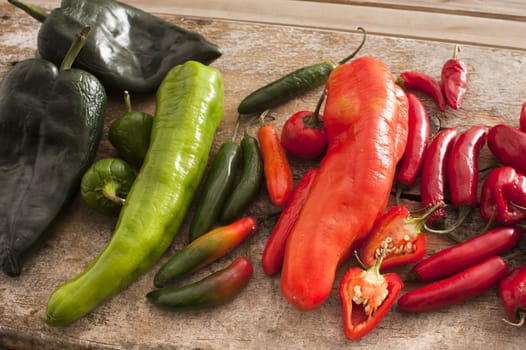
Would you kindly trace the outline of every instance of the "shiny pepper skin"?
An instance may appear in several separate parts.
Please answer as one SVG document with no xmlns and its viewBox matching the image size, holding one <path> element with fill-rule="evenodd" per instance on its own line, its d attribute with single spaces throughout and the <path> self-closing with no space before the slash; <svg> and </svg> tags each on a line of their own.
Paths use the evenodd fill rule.
<svg viewBox="0 0 526 350">
<path fill-rule="evenodd" d="M 442 68 L 441 74 L 442 86 L 447 104 L 452 108 L 456 110 L 460 108 L 466 93 L 468 85 L 468 72 L 466 64 L 458 58 L 458 53 L 460 49 L 459 45 L 455 45 L 454 53 L 452 58 L 446 61 Z"/>
<path fill-rule="evenodd" d="M 499 294 L 508 318 L 508 323 L 519 327 L 525 324 L 526 320 L 526 263 L 521 266 L 514 269 L 499 283 Z"/>
</svg>

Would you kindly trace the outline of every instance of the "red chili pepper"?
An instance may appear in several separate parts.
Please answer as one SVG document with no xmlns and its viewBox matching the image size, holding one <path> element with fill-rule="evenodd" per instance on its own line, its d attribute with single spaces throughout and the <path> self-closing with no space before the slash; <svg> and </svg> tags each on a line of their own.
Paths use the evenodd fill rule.
<svg viewBox="0 0 526 350">
<path fill-rule="evenodd" d="M 262 124 L 258 132 L 258 139 L 261 147 L 261 151 L 264 167 L 264 171 L 268 192 L 272 203 L 277 206 L 281 206 L 285 204 L 291 194 L 293 185 L 292 172 L 291 168 L 284 150 L 281 145 L 278 132 L 274 126 L 264 123 L 266 112 L 261 115 Z"/>
<path fill-rule="evenodd" d="M 425 282 L 437 280 L 450 276 L 478 263 L 492 256 L 500 255 L 510 250 L 518 244 L 523 234 L 522 230 L 515 227 L 508 226 L 496 228 L 474 237 L 466 241 L 442 250 L 417 263 L 412 269 L 410 273 L 411 278 L 418 281 Z"/>
<path fill-rule="evenodd" d="M 353 340 L 357 340 L 372 331 L 388 312 L 394 304 L 400 292 L 403 287 L 403 283 L 395 273 L 389 273 L 381 276 L 379 269 L 382 262 L 382 257 L 372 267 L 366 270 L 357 267 L 349 269 L 344 275 L 341 281 L 339 289 L 341 302 L 343 309 L 343 316 L 344 332 L 348 339 Z"/>
<path fill-rule="evenodd" d="M 398 301 L 398 306 L 401 310 L 409 312 L 424 312 L 443 309 L 473 298 L 479 295 L 493 286 L 507 274 L 508 266 L 504 259 L 498 256 L 493 256 L 483 261 L 449 277 L 426 285 L 410 291 L 400 297 Z"/>
<path fill-rule="evenodd" d="M 421 217 L 415 218 L 411 217 L 408 208 L 404 206 L 393 206 L 376 221 L 375 225 L 367 237 L 359 252 L 360 260 L 365 267 L 373 266 L 378 260 L 385 244 L 387 248 L 381 267 L 382 270 L 405 264 L 416 262 L 424 257 L 426 250 L 426 237 L 421 231 L 424 224 L 428 216 L 438 209 L 444 206 L 444 202 L 439 204 L 431 208 Z"/>
<path fill-rule="evenodd" d="M 429 140 L 430 128 L 430 123 L 428 115 L 424 105 L 416 95 L 407 92 L 408 102 L 408 139 L 406 148 L 403 156 L 398 165 L 396 177 L 396 182 L 406 188 L 413 185 L 420 174 L 426 154 Z M 396 194 L 397 203 L 403 188 L 399 187 Z"/>
<path fill-rule="evenodd" d="M 310 168 L 304 175 L 302 179 L 294 189 L 269 238 L 265 247 L 262 258 L 263 271 L 268 275 L 273 275 L 281 269 L 285 252 L 286 243 L 289 235 L 296 222 L 302 208 L 318 171 L 318 168 Z"/>
<path fill-rule="evenodd" d="M 526 219 L 526 211 L 524 208 L 526 205 L 526 176 L 518 173 L 513 167 L 501 167 L 491 171 L 482 186 L 481 192 L 480 211 L 481 216 L 487 221 L 507 225 L 516 223 Z"/>
<path fill-rule="evenodd" d="M 442 130 L 435 136 L 430 145 L 422 168 L 421 195 L 422 202 L 424 207 L 431 207 L 437 204 L 445 201 L 446 179 L 446 172 L 447 162 L 455 141 L 457 134 L 457 128 L 448 128 Z M 428 220 L 428 224 L 436 220 L 445 216 L 445 208 L 440 208 Z"/>
<path fill-rule="evenodd" d="M 522 132 L 526 132 L 526 102 L 524 102 L 522 106 L 519 121 L 519 128 Z"/>
<path fill-rule="evenodd" d="M 454 53 L 452 58 L 446 61 L 442 68 L 441 75 L 443 89 L 446 101 L 450 107 L 456 110 L 460 108 L 468 87 L 468 73 L 466 64 L 462 60 L 458 59 L 458 53 L 460 49 L 460 45 L 455 45 Z"/>
<path fill-rule="evenodd" d="M 526 133 L 523 132 L 511 126 L 503 124 L 498 124 L 489 129 L 487 137 L 487 141 L 489 149 L 499 162 L 506 166 L 511 166 L 521 173 L 526 175 L 526 163 L 524 160 L 524 154 L 526 154 Z"/>
<path fill-rule="evenodd" d="M 508 319 L 506 322 L 519 327 L 525 324 L 526 320 L 526 264 L 523 265 L 512 270 L 499 284 L 499 294 L 507 315 Z"/>
<path fill-rule="evenodd" d="M 447 163 L 447 171 L 446 178 L 452 205 L 459 210 L 458 220 L 449 228 L 441 231 L 442 233 L 447 232 L 451 232 L 460 226 L 471 211 L 478 206 L 478 201 L 479 163 L 478 161 L 481 149 L 485 143 L 487 134 L 488 128 L 483 126 L 473 126 L 462 133 L 458 138 L 452 147 Z"/>
<path fill-rule="evenodd" d="M 446 103 L 442 88 L 440 84 L 436 79 L 431 76 L 421 72 L 413 71 L 405 71 L 407 72 L 402 72 L 396 82 L 405 89 L 422 91 L 426 93 L 431 96 L 441 111 L 446 111 Z"/>
<path fill-rule="evenodd" d="M 388 202 L 397 164 L 405 149 L 407 139 L 407 99 L 403 90 L 394 83 L 392 74 L 385 63 L 371 57 L 364 56 L 334 69 L 327 82 L 327 98 L 324 114 L 324 121 L 329 143 L 327 153 L 322 160 L 318 174 L 296 223 L 288 238 L 281 277 L 281 289 L 285 298 L 298 309 L 306 311 L 321 305 L 331 292 L 338 264 L 349 254 L 349 248 L 357 241 L 365 237 L 372 227 L 376 218 L 384 212 Z"/>
</svg>

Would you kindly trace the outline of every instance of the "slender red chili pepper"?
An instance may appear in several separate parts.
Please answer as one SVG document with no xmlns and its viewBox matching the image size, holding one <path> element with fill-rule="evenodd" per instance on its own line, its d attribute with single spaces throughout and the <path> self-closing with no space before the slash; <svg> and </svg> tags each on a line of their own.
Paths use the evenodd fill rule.
<svg viewBox="0 0 526 350">
<path fill-rule="evenodd" d="M 492 170 L 484 182 L 481 190 L 480 213 L 483 218 L 493 224 L 493 222 L 506 225 L 514 224 L 526 219 L 526 210 L 523 208 L 526 207 L 526 176 L 518 173 L 514 168 L 505 166 Z"/>
<path fill-rule="evenodd" d="M 382 263 L 382 258 L 378 258 L 377 263 L 367 270 L 357 267 L 349 269 L 344 275 L 341 281 L 339 289 L 341 302 L 343 309 L 343 316 L 344 332 L 348 339 L 352 340 L 356 340 L 364 336 L 374 329 L 377 325 L 385 316 L 394 304 L 400 292 L 403 287 L 403 283 L 395 273 L 389 273 L 384 275 L 380 274 L 380 266 Z"/>
<path fill-rule="evenodd" d="M 442 88 L 440 84 L 436 79 L 431 76 L 421 72 L 413 71 L 405 71 L 407 72 L 402 72 L 396 82 L 405 89 L 422 91 L 431 96 L 441 111 L 446 111 L 446 103 Z"/>
<path fill-rule="evenodd" d="M 428 217 L 435 211 L 446 204 L 440 203 L 429 209 L 423 216 L 416 218 L 411 217 L 409 209 L 404 206 L 393 206 L 377 220 L 374 227 L 368 235 L 359 252 L 360 260 L 365 267 L 373 266 L 378 260 L 384 246 L 384 244 L 387 248 L 381 267 L 382 270 L 405 264 L 417 262 L 424 257 L 426 250 L 426 237 L 421 231 L 424 224 Z"/>
<path fill-rule="evenodd" d="M 452 275 L 478 263 L 492 256 L 500 255 L 510 250 L 518 244 L 523 234 L 522 230 L 516 227 L 507 226 L 496 228 L 474 237 L 466 241 L 442 250 L 417 263 L 412 269 L 410 273 L 411 279 L 426 282 L 438 280 Z"/>
<path fill-rule="evenodd" d="M 310 168 L 305 174 L 293 191 L 270 236 L 265 247 L 262 258 L 262 264 L 264 272 L 268 275 L 273 275 L 281 269 L 285 252 L 286 244 L 289 235 L 296 222 L 302 208 L 318 171 L 318 168 Z"/>
<path fill-rule="evenodd" d="M 478 206 L 479 163 L 478 161 L 481 149 L 485 143 L 487 134 L 488 128 L 484 126 L 473 126 L 465 131 L 458 137 L 451 150 L 447 163 L 447 171 L 446 178 L 452 205 L 459 210 L 458 220 L 450 227 L 443 230 L 430 230 L 439 233 L 445 233 L 450 232 L 458 228 L 464 221 L 474 208 Z"/>
<path fill-rule="evenodd" d="M 446 178 L 446 172 L 447 162 L 457 135 L 457 128 L 448 128 L 442 130 L 435 136 L 430 145 L 422 168 L 421 195 L 422 202 L 424 207 L 431 207 L 441 202 L 445 202 Z M 431 217 L 429 217 L 427 223 L 429 224 L 440 218 L 445 217 L 445 209 L 441 208 L 434 213 Z"/>
<path fill-rule="evenodd" d="M 499 124 L 489 128 L 487 139 L 488 147 L 497 160 L 504 165 L 513 167 L 522 174 L 526 174 L 526 163 L 524 160 L 524 154 L 526 154 L 526 133 L 523 132 L 509 125 Z"/>
<path fill-rule="evenodd" d="M 519 128 L 522 132 L 526 132 L 526 102 L 524 102 L 521 109 L 519 121 Z"/>
<path fill-rule="evenodd" d="M 442 68 L 441 75 L 442 83 L 445 99 L 450 107 L 456 110 L 460 108 L 468 87 L 468 72 L 466 64 L 458 58 L 458 53 L 460 49 L 460 45 L 455 45 L 454 53 L 452 58 L 446 61 Z"/>
<path fill-rule="evenodd" d="M 265 112 L 261 115 L 262 124 L 258 132 L 258 139 L 261 147 L 261 151 L 264 167 L 264 171 L 268 192 L 272 203 L 277 206 L 281 206 L 285 204 L 291 194 L 293 185 L 292 171 L 285 152 L 280 142 L 278 131 L 274 126 L 268 124 L 264 124 L 264 118 L 267 113 Z"/>
<path fill-rule="evenodd" d="M 406 188 L 412 186 L 415 182 L 421 171 L 427 151 L 430 132 L 430 121 L 425 106 L 417 96 L 407 92 L 408 102 L 408 140 L 404 154 L 398 165 L 396 180 L 399 185 L 396 197 L 397 203 L 404 186 Z"/>
<path fill-rule="evenodd" d="M 507 274 L 508 266 L 505 260 L 498 256 L 493 256 L 483 261 L 449 277 L 426 285 L 410 291 L 400 297 L 398 301 L 398 306 L 401 310 L 409 312 L 425 312 L 443 309 L 473 298 L 479 295 L 493 286 L 503 278 Z"/>
<path fill-rule="evenodd" d="M 501 281 L 499 285 L 499 294 L 507 315 L 508 319 L 506 322 L 515 326 L 520 327 L 526 323 L 526 263 L 514 269 L 503 279 Z"/>
</svg>

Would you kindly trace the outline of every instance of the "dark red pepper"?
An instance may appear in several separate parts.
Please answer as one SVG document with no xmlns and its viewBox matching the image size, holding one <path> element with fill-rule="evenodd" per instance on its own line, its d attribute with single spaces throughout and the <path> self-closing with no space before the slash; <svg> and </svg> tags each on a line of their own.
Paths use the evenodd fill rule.
<svg viewBox="0 0 526 350">
<path fill-rule="evenodd" d="M 393 206 L 375 222 L 376 223 L 364 242 L 359 252 L 359 256 L 360 260 L 365 267 L 373 266 L 379 258 L 382 252 L 384 246 L 386 246 L 386 251 L 381 266 L 382 271 L 393 267 L 416 262 L 424 257 L 426 250 L 426 237 L 421 231 L 426 219 L 438 209 L 444 206 L 444 202 L 439 204 L 429 209 L 423 216 L 415 218 L 410 216 L 410 212 L 408 208 L 404 206 Z"/>
<path fill-rule="evenodd" d="M 482 186 L 480 205 L 480 213 L 483 218 L 491 223 L 496 223 L 506 225 L 514 224 L 526 219 L 526 210 L 523 208 L 526 207 L 526 176 L 519 173 L 512 167 L 500 167 L 491 171 Z"/>
<path fill-rule="evenodd" d="M 417 263 L 412 269 L 410 273 L 411 278 L 422 282 L 426 282 L 438 280 L 453 275 L 490 257 L 496 255 L 500 255 L 510 250 L 518 244 L 523 234 L 522 230 L 516 227 L 507 226 L 493 229 L 463 242 L 442 250 Z"/>
<path fill-rule="evenodd" d="M 400 279 L 397 274 L 393 273 L 382 275 L 379 270 L 382 262 L 382 258 L 380 258 L 375 265 L 367 270 L 357 267 L 349 269 L 344 275 L 341 281 L 339 289 L 343 316 L 344 332 L 348 339 L 352 340 L 356 340 L 364 336 L 374 329 L 376 326 L 390 310 L 403 287 L 403 283 Z"/>
<path fill-rule="evenodd" d="M 426 285 L 410 291 L 403 295 L 398 301 L 398 306 L 401 310 L 409 312 L 425 312 L 443 309 L 473 298 L 479 295 L 493 286 L 503 278 L 507 274 L 508 266 L 505 260 L 498 256 L 493 256 L 483 261 L 449 277 Z"/>
<path fill-rule="evenodd" d="M 431 76 L 421 72 L 415 71 L 405 71 L 407 72 L 402 72 L 396 82 L 405 89 L 422 91 L 431 96 L 441 111 L 445 111 L 446 107 L 446 101 L 440 83 L 436 79 Z"/>
<path fill-rule="evenodd" d="M 456 110 L 460 108 L 468 87 L 468 72 L 466 64 L 458 58 L 458 53 L 460 49 L 460 45 L 455 45 L 454 53 L 452 58 L 446 61 L 442 68 L 441 77 L 444 94 L 447 104 L 452 108 Z"/>
<path fill-rule="evenodd" d="M 523 103 L 520 114 L 519 123 L 519 128 L 522 132 L 526 132 L 526 102 L 524 103 Z"/>
<path fill-rule="evenodd" d="M 446 172 L 447 162 L 455 141 L 457 134 L 457 128 L 448 128 L 440 131 L 436 135 L 430 145 L 422 168 L 421 195 L 422 202 L 424 207 L 431 207 L 445 201 L 446 179 Z M 445 213 L 445 209 L 441 208 L 430 217 L 427 222 L 429 224 L 438 219 L 444 217 Z"/>
<path fill-rule="evenodd" d="M 408 138 L 406 148 L 403 156 L 398 165 L 396 177 L 396 182 L 400 185 L 397 190 L 397 203 L 403 189 L 411 186 L 415 183 L 416 179 L 420 174 L 426 154 L 429 140 L 430 130 L 430 121 L 425 106 L 417 96 L 407 92 L 408 102 Z"/>
<path fill-rule="evenodd" d="M 503 124 L 499 124 L 492 127 L 488 130 L 487 143 L 490 150 L 497 160 L 504 165 L 513 167 L 522 174 L 526 174 L 526 163 L 524 160 L 524 156 L 526 153 L 526 133 L 509 125 Z"/>
<path fill-rule="evenodd" d="M 507 323 L 520 327 L 525 324 L 526 320 L 526 264 L 523 265 L 514 269 L 503 279 L 501 281 L 499 285 L 499 294 L 508 318 Z"/>
<path fill-rule="evenodd" d="M 287 239 L 297 219 L 309 192 L 318 170 L 317 168 L 310 168 L 305 174 L 293 191 L 274 228 L 268 240 L 263 253 L 262 260 L 263 271 L 268 275 L 273 275 L 278 272 L 281 268 L 283 261 Z"/>
</svg>

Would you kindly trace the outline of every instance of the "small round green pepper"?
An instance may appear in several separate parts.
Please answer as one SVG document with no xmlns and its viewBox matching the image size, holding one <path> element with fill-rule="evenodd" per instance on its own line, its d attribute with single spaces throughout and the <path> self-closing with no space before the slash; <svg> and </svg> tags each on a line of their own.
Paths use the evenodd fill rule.
<svg viewBox="0 0 526 350">
<path fill-rule="evenodd" d="M 129 164 L 123 160 L 116 158 L 106 158 L 98 161 L 91 166 L 81 179 L 81 196 L 86 204 L 100 212 L 110 215 L 117 214 L 120 210 L 131 187 L 135 179 L 135 173 Z"/>
<path fill-rule="evenodd" d="M 122 157 L 129 162 L 136 165 L 141 165 L 143 161 L 150 144 L 150 137 L 153 121 L 153 117 L 149 114 L 142 112 L 132 110 L 130 98 L 128 91 L 124 91 L 124 99 L 126 108 L 126 112 L 112 123 L 109 130 L 109 139 L 111 143 L 117 150 Z"/>
</svg>

